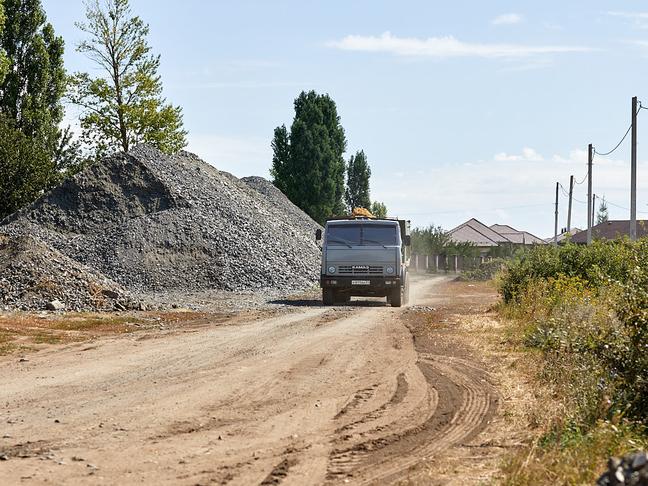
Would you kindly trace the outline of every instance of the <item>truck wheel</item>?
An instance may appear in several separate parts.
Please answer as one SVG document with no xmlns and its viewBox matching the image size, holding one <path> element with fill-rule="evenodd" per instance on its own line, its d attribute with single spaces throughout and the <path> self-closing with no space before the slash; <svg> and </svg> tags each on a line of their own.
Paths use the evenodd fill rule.
<svg viewBox="0 0 648 486">
<path fill-rule="evenodd" d="M 391 296 L 390 301 L 392 307 L 401 307 L 402 305 L 402 298 L 403 296 L 400 288 L 396 289 L 394 289 Z"/>
<path fill-rule="evenodd" d="M 334 294 L 332 289 L 322 289 L 322 297 L 323 305 L 325 306 L 329 306 L 334 304 Z"/>
</svg>

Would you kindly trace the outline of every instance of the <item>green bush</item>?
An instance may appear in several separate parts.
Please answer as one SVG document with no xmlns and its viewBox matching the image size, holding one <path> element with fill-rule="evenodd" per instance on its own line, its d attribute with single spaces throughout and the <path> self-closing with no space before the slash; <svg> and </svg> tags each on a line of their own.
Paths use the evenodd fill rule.
<svg viewBox="0 0 648 486">
<path fill-rule="evenodd" d="M 12 122 L 1 116 L 0 118 L 0 220 L 35 200 L 51 183 L 56 175 L 55 164 L 45 150 L 41 148 L 38 144 L 24 135 L 21 131 L 14 127 Z"/>
<path fill-rule="evenodd" d="M 456 279 L 460 281 L 485 281 L 493 279 L 504 267 L 506 260 L 502 258 L 495 258 L 479 264 L 476 268 L 464 272 Z"/>
<path fill-rule="evenodd" d="M 597 420 L 623 417 L 648 424 L 648 238 L 635 242 L 628 240 L 597 242 L 589 246 L 537 247 L 510 263 L 500 277 L 499 284 L 506 312 L 522 324 L 520 329 L 525 345 L 543 351 L 546 365 L 541 372 L 542 377 L 558 387 L 573 412 L 573 419 L 583 424 L 592 424 Z"/>
</svg>

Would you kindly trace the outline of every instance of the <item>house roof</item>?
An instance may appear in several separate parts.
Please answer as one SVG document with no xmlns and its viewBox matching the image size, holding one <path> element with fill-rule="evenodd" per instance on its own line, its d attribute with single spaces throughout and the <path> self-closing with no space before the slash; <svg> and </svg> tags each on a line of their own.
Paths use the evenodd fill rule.
<svg viewBox="0 0 648 486">
<path fill-rule="evenodd" d="M 559 234 L 557 240 L 558 238 L 558 243 L 562 242 L 563 241 L 569 237 L 571 242 L 572 240 L 573 242 L 573 236 L 582 231 L 584 231 L 578 228 L 572 228 L 569 232 L 565 231 L 564 232 Z M 546 238 L 543 240 L 547 243 L 553 243 L 554 239 L 553 235 L 550 237 Z"/>
<path fill-rule="evenodd" d="M 506 237 L 500 234 L 474 218 L 471 219 L 449 231 L 448 234 L 451 240 L 458 243 L 470 242 L 477 246 L 485 247 L 492 246 L 497 246 L 501 243 L 510 243 L 511 241 Z"/>
<path fill-rule="evenodd" d="M 508 225 L 495 224 L 490 226 L 491 229 L 504 236 L 513 243 L 529 245 L 534 244 L 545 244 L 545 241 L 538 237 L 526 231 L 520 231 Z"/>
<path fill-rule="evenodd" d="M 592 227 L 592 239 L 605 239 L 610 240 L 619 238 L 625 236 L 629 236 L 630 224 L 630 220 L 611 220 Z M 648 236 L 648 220 L 637 220 L 637 237 L 641 237 Z M 571 240 L 573 243 L 584 244 L 587 242 L 587 231 L 582 231 L 572 236 Z"/>
</svg>

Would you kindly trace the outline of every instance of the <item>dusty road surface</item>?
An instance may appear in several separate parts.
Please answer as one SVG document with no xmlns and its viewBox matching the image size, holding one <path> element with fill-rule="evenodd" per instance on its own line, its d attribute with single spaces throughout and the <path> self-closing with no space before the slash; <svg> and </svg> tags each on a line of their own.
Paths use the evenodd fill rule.
<svg viewBox="0 0 648 486">
<path fill-rule="evenodd" d="M 20 361 L 16 355 L 0 358 L 0 459 L 0 484 L 339 484 L 382 484 L 405 480 L 413 467 L 479 435 L 497 410 L 498 396 L 481 364 L 447 340 L 415 335 L 426 312 L 440 302 L 435 290 L 445 279 L 431 278 L 414 282 L 411 308 L 394 309 L 377 302 L 353 302 L 351 306 L 325 308 L 314 302 L 296 302 L 289 310 L 270 317 L 260 315 L 160 334 L 140 333 L 103 338 L 91 343 L 55 346 Z"/>
</svg>

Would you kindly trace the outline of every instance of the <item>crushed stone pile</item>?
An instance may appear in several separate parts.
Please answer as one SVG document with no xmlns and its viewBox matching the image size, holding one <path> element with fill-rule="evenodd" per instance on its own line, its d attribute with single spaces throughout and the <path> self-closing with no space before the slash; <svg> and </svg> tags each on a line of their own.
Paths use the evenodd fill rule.
<svg viewBox="0 0 648 486">
<path fill-rule="evenodd" d="M 15 308 L 23 310 L 60 310 L 77 311 L 100 310 L 123 310 L 136 307 L 137 303 L 124 288 L 78 263 L 45 244 L 29 236 L 20 236 L 12 237 L 0 235 L 0 308 Z"/>
<path fill-rule="evenodd" d="M 147 146 L 140 146 L 126 154 L 116 154 L 92 165 L 52 190 L 34 203 L 2 221 L 0 233 L 9 236 L 29 235 L 72 260 L 134 292 L 145 292 L 170 289 L 188 291 L 212 289 L 239 291 L 270 289 L 277 291 L 301 290 L 312 285 L 318 279 L 320 252 L 313 235 L 319 226 L 263 178 L 251 178 L 244 182 L 230 174 L 216 169 L 187 151 L 171 157 Z"/>
<path fill-rule="evenodd" d="M 638 451 L 627 455 L 621 458 L 613 457 L 609 459 L 607 469 L 597 481 L 597 485 L 602 486 L 615 486 L 619 485 L 636 486 L 648 486 L 648 453 L 645 451 Z"/>
</svg>

